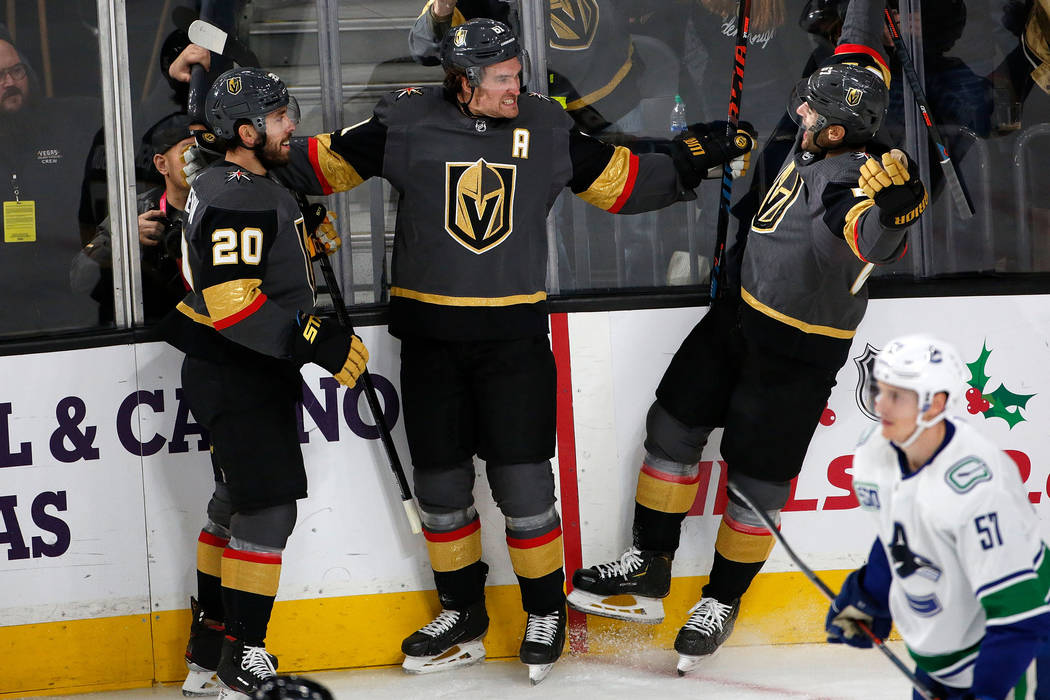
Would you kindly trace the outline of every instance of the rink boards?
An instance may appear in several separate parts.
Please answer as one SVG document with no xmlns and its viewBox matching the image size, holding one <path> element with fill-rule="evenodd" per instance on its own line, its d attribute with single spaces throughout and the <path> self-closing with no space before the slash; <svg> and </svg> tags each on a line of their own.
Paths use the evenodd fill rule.
<svg viewBox="0 0 1050 700">
<path fill-rule="evenodd" d="M 182 400 L 179 353 L 159 343 L 0 358 L 0 630 L 0 697 L 137 686 L 181 680 L 189 595 L 195 590 L 194 550 L 212 480 L 206 441 Z M 365 401 L 312 366 L 305 368 L 301 439 L 310 481 L 310 498 L 299 503 L 298 523 L 288 545 L 268 644 L 287 671 L 400 663 L 399 640 L 431 617 L 437 606 L 423 540 L 411 534 Z M 966 416 L 1007 451 L 1020 468 L 1036 511 L 1047 513 L 1050 404 L 1050 312 L 1045 296 L 874 300 L 855 340 L 783 517 L 783 532 L 802 557 L 834 587 L 867 553 L 873 533 L 849 492 L 850 457 L 858 435 L 873 422 L 858 407 L 857 388 L 872 350 L 894 335 L 926 329 L 954 342 L 994 410 Z M 568 569 L 619 556 L 628 540 L 646 410 L 672 353 L 705 310 L 692 308 L 554 315 L 551 340 L 560 366 L 557 479 Z M 638 644 L 669 646 L 711 563 L 712 545 L 724 505 L 716 431 L 703 456 L 701 491 L 685 524 L 665 624 L 645 628 L 600 621 L 574 625 L 573 648 L 596 651 Z M 825 602 L 778 547 L 750 593 L 731 644 L 821 640 Z M 490 656 L 515 655 L 523 622 L 499 514 L 480 468 L 476 492 L 489 577 L 488 602 L 492 623 L 486 643 Z M 370 366 L 403 460 L 409 463 L 398 399 L 398 343 L 380 326 L 359 330 L 371 352 Z"/>
</svg>

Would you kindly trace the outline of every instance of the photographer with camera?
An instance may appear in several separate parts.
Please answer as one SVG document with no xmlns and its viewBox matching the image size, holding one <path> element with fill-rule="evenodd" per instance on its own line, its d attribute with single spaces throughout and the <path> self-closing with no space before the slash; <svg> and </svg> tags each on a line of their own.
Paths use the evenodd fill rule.
<svg viewBox="0 0 1050 700">
<path fill-rule="evenodd" d="M 186 290 L 179 270 L 180 244 L 189 185 L 183 171 L 185 151 L 194 143 L 190 118 L 182 113 L 173 113 L 161 119 L 143 137 L 152 152 L 152 163 L 164 181 L 164 187 L 154 187 L 140 194 L 137 199 L 139 241 L 141 250 L 144 313 L 147 321 L 158 321 L 185 296 Z M 99 224 L 96 235 L 74 258 L 70 271 L 70 281 L 73 291 L 88 295 L 99 304 L 99 323 L 105 325 L 114 321 L 111 234 L 111 225 L 108 217 Z"/>
</svg>

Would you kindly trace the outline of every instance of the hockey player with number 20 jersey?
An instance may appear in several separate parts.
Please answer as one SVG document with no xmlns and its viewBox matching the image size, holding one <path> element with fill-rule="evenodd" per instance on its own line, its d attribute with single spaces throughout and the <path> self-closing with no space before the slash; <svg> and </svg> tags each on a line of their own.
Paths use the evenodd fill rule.
<svg viewBox="0 0 1050 700">
<path fill-rule="evenodd" d="M 867 563 L 848 577 L 827 615 L 828 641 L 869 648 L 872 642 L 857 625 L 863 621 L 878 637 L 885 637 L 894 621 L 917 667 L 916 675 L 940 698 L 1050 698 L 1050 682 L 1044 681 L 1040 693 L 1038 677 L 1050 678 L 1047 644 L 1050 633 L 1050 567 L 1037 516 L 1024 491 L 1018 470 L 1009 457 L 972 427 L 950 416 L 949 404 L 966 390 L 966 370 L 952 346 L 928 335 L 913 335 L 892 340 L 876 359 L 867 395 L 881 422 L 862 438 L 853 461 L 853 488 L 862 509 L 872 515 L 878 530 Z"/>
</svg>

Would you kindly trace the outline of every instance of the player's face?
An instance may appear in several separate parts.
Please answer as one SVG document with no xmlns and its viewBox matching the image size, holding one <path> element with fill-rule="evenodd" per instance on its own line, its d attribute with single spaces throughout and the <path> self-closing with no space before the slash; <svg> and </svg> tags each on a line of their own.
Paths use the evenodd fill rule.
<svg viewBox="0 0 1050 700">
<path fill-rule="evenodd" d="M 9 114 L 17 112 L 23 107 L 28 96 L 28 77 L 25 66 L 21 61 L 14 47 L 8 42 L 0 41 L 0 95 L 0 112 Z"/>
<path fill-rule="evenodd" d="M 796 112 L 801 119 L 801 124 L 804 128 L 801 145 L 804 150 L 815 153 L 820 153 L 829 146 L 826 139 L 822 140 L 823 130 L 815 132 L 813 130 L 817 124 L 820 115 L 804 101 L 797 107 Z"/>
<path fill-rule="evenodd" d="M 263 160 L 269 165 L 282 165 L 288 163 L 290 158 L 290 148 L 289 141 L 297 126 L 297 120 L 290 116 L 288 107 L 283 107 L 267 115 L 266 120 L 266 142 L 263 149 Z"/>
<path fill-rule="evenodd" d="M 496 118 L 515 118 L 519 111 L 517 102 L 520 91 L 520 79 L 522 68 L 521 61 L 517 57 L 484 68 L 481 85 L 475 88 L 474 95 L 469 105 L 470 109 L 473 113 Z"/>
<path fill-rule="evenodd" d="M 897 442 L 903 442 L 914 432 L 917 420 L 919 416 L 918 394 L 914 391 L 897 387 L 878 380 L 877 385 L 878 392 L 875 399 L 875 411 L 881 420 L 882 435 L 888 439 Z"/>
</svg>

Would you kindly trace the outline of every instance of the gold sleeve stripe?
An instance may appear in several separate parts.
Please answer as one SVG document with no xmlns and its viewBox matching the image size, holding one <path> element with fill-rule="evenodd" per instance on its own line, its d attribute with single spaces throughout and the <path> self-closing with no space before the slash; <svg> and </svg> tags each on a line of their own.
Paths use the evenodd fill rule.
<svg viewBox="0 0 1050 700">
<path fill-rule="evenodd" d="M 264 303 L 267 297 L 259 288 L 261 279 L 238 279 L 214 285 L 202 291 L 202 295 L 207 306 L 215 328 L 219 330 L 229 327 L 250 315 Z"/>
<path fill-rule="evenodd" d="M 210 318 L 193 310 L 190 306 L 183 301 L 181 301 L 177 304 L 176 309 L 195 322 L 209 327 L 214 328 Z"/>
<path fill-rule="evenodd" d="M 696 498 L 699 485 L 699 475 L 690 483 L 660 478 L 657 473 L 648 471 L 644 467 L 639 473 L 636 491 L 636 501 L 640 504 L 653 510 L 666 513 L 687 513 L 691 508 Z"/>
<path fill-rule="evenodd" d="M 324 194 L 349 190 L 363 183 L 364 179 L 360 176 L 351 164 L 331 149 L 331 134 L 321 134 L 308 140 L 309 148 L 309 158 L 315 174 L 322 187 Z"/>
<path fill-rule="evenodd" d="M 514 572 L 519 576 L 534 579 L 539 578 L 563 567 L 563 548 L 561 532 L 560 528 L 551 533 L 555 536 L 544 543 L 523 548 L 514 545 L 513 542 L 524 542 L 520 540 L 514 540 L 507 538 L 509 554 Z M 540 536 L 539 541 L 546 538 Z"/>
<path fill-rule="evenodd" d="M 209 533 L 201 532 L 198 540 L 197 553 L 197 569 L 207 575 L 221 578 L 221 565 L 223 552 L 228 542 L 227 539 L 217 537 Z"/>
<path fill-rule="evenodd" d="M 852 251 L 858 258 L 866 263 L 870 262 L 860 253 L 858 244 L 860 216 L 874 205 L 874 200 L 869 198 L 853 206 L 846 214 L 843 232 L 843 236 Z"/>
<path fill-rule="evenodd" d="M 434 540 L 428 535 L 426 540 L 431 566 L 435 571 L 446 572 L 461 569 L 480 560 L 482 555 L 482 549 L 480 528 L 477 528 L 463 537 L 453 540 Z"/>
<path fill-rule="evenodd" d="M 504 297 L 460 297 L 431 294 L 393 286 L 390 290 L 390 295 L 445 306 L 476 307 L 500 307 L 521 304 L 537 303 L 546 299 L 547 295 L 545 291 L 541 291 L 530 294 L 513 295 Z"/>
<path fill-rule="evenodd" d="M 628 56 L 626 60 L 609 82 L 604 86 L 565 105 L 566 110 L 571 111 L 590 105 L 602 99 L 611 93 L 620 83 L 630 71 L 633 65 L 634 44 L 630 45 Z"/>
<path fill-rule="evenodd" d="M 451 26 L 455 27 L 465 22 L 465 18 L 459 9 L 454 9 Z M 420 16 L 428 12 L 433 4 L 433 0 L 428 0 L 423 9 Z"/>
<path fill-rule="evenodd" d="M 771 533 L 767 532 L 763 535 L 746 534 L 733 529 L 723 520 L 720 524 L 716 538 L 715 551 L 730 561 L 742 563 L 753 563 L 762 562 L 767 560 L 773 548 L 775 540 Z"/>
<path fill-rule="evenodd" d="M 281 555 L 277 553 L 269 553 L 249 552 L 227 548 L 223 554 L 221 575 L 223 587 L 270 597 L 276 596 L 279 582 L 281 566 Z"/>
<path fill-rule="evenodd" d="M 849 339 L 855 336 L 856 330 L 848 330 L 814 324 L 810 324 L 786 315 L 767 306 L 752 296 L 747 290 L 742 288 L 741 293 L 743 300 L 758 311 L 776 320 L 810 334 L 824 335 L 830 337 L 844 339 Z"/>
<path fill-rule="evenodd" d="M 625 147 L 616 145 L 613 155 L 603 171 L 595 180 L 588 189 L 578 195 L 583 200 L 601 209 L 614 213 L 618 212 L 629 197 L 633 188 L 638 168 L 638 157 Z"/>
</svg>

